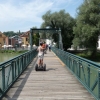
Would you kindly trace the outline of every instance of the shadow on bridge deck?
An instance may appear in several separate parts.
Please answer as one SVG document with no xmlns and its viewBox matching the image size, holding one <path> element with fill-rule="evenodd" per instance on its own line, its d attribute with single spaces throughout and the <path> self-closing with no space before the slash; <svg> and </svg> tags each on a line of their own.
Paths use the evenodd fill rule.
<svg viewBox="0 0 100 100">
<path fill-rule="evenodd" d="M 35 67 L 34 67 L 37 61 L 37 58 L 35 58 L 25 71 L 19 78 L 16 82 L 11 88 L 6 95 L 2 100 L 94 100 L 94 99 L 91 95 L 78 81 L 65 66 L 53 52 L 49 52 L 49 50 L 46 55 L 45 53 L 44 61 L 46 64 L 47 71 L 35 71 Z"/>
</svg>

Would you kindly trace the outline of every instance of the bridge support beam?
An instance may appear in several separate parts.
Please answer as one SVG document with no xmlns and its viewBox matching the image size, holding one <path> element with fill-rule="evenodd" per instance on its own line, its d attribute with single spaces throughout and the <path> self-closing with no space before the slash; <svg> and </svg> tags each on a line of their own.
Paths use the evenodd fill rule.
<svg viewBox="0 0 100 100">
<path fill-rule="evenodd" d="M 100 71 L 99 69 L 98 76 L 98 97 L 100 100 Z"/>
<path fill-rule="evenodd" d="M 58 30 L 59 40 L 59 49 L 63 50 L 63 46 L 62 39 L 61 30 L 59 29 L 60 30 L 56 29 L 32 29 L 31 27 L 30 32 L 30 50 L 32 50 L 32 35 L 34 30 L 41 31 L 41 30 L 44 31 L 42 30 L 46 31 L 49 30 L 47 31 L 55 30 L 57 32 Z"/>
<path fill-rule="evenodd" d="M 63 46 L 62 39 L 61 30 L 58 31 L 59 37 L 59 49 L 63 50 Z"/>
<path fill-rule="evenodd" d="M 29 33 L 30 38 L 29 42 L 30 40 L 30 50 L 32 50 L 32 35 L 33 31 L 34 30 L 30 29 L 30 35 Z"/>
</svg>

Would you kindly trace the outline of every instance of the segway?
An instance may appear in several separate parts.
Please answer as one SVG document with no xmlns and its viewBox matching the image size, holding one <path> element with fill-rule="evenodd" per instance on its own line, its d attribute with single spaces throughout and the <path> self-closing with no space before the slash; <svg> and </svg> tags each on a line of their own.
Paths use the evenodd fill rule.
<svg viewBox="0 0 100 100">
<path fill-rule="evenodd" d="M 46 64 L 45 64 L 42 66 L 38 66 L 38 64 L 36 64 L 35 69 L 37 71 L 46 71 Z"/>
</svg>

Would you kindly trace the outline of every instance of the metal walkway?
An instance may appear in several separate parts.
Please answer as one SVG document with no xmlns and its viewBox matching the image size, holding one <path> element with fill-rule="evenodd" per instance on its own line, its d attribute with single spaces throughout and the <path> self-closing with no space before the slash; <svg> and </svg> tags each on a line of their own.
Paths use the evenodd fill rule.
<svg viewBox="0 0 100 100">
<path fill-rule="evenodd" d="M 37 71 L 36 73 L 34 66 L 36 64 L 37 58 L 35 58 L 25 71 L 11 88 L 6 95 L 2 100 L 95 100 L 93 96 L 87 91 L 75 77 L 65 66 L 53 52 L 49 52 L 49 50 L 46 55 L 45 53 L 44 62 L 46 63 L 46 67 L 47 71 Z"/>
</svg>

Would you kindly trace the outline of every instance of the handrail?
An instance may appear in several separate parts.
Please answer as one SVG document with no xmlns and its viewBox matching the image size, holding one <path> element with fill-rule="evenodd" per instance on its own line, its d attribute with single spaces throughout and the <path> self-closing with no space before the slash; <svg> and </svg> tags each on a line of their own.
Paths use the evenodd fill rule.
<svg viewBox="0 0 100 100">
<path fill-rule="evenodd" d="M 88 91 L 93 95 L 96 100 L 100 100 L 100 66 L 99 64 L 94 62 L 81 57 L 75 55 L 59 49 L 54 47 L 52 47 L 52 51 L 63 61 L 66 66 L 77 78 Z"/>
<path fill-rule="evenodd" d="M 33 50 L 31 50 L 16 57 L 12 59 L 10 59 L 10 60 L 0 64 L 0 100 L 1 100 L 1 99 L 6 93 L 18 78 L 23 72 L 35 57 L 37 54 L 37 50 L 35 49 Z"/>
</svg>

